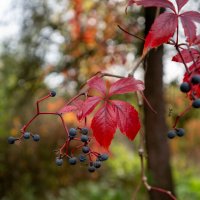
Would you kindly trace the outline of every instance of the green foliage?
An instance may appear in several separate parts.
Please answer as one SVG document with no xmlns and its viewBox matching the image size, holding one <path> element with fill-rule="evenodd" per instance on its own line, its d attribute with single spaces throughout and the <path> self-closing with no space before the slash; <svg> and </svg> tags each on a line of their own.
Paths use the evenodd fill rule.
<svg viewBox="0 0 200 200">
<path fill-rule="evenodd" d="M 199 166 L 197 164 L 196 166 L 192 164 L 186 163 L 184 163 L 186 159 L 186 158 L 183 157 L 181 161 L 180 159 L 179 166 L 177 166 L 179 162 L 175 162 L 174 171 L 176 186 L 177 190 L 177 194 L 179 198 L 179 199 L 184 200 L 193 199 L 195 200 L 200 199 L 200 190 L 199 192 L 200 184 L 200 178 L 199 174 L 200 174 Z"/>
</svg>

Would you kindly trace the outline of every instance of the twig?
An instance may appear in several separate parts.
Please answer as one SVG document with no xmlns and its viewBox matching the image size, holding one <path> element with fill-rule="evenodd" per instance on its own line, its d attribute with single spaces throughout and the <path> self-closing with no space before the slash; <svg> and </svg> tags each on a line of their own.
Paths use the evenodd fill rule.
<svg viewBox="0 0 200 200">
<path fill-rule="evenodd" d="M 186 109 L 177 116 L 174 123 L 173 128 L 176 128 L 178 122 L 180 118 L 186 114 L 192 107 L 192 105 L 189 105 Z"/>
<path fill-rule="evenodd" d="M 156 110 L 152 107 L 150 103 L 147 99 L 142 91 L 140 91 L 140 93 L 142 97 L 147 105 L 151 110 L 153 113 L 157 114 Z"/>
<path fill-rule="evenodd" d="M 124 32 L 142 41 L 145 41 L 145 39 L 141 37 L 131 33 L 127 31 L 119 25 L 117 25 L 119 29 L 120 29 Z"/>
<path fill-rule="evenodd" d="M 132 70 L 129 74 L 129 76 L 133 76 L 135 72 L 138 68 L 145 58 L 149 51 L 145 52 L 147 53 L 142 54 L 142 55 L 137 61 L 134 66 Z"/>
<path fill-rule="evenodd" d="M 189 74 L 190 74 L 189 70 L 187 66 L 181 53 L 178 45 L 175 45 L 175 47 L 177 51 L 181 58 L 183 64 L 184 64 L 186 72 Z"/>
</svg>

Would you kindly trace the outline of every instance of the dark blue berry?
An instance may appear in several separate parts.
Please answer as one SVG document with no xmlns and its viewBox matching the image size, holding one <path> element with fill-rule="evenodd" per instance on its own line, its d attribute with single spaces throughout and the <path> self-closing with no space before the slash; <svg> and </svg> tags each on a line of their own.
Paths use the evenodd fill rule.
<svg viewBox="0 0 200 200">
<path fill-rule="evenodd" d="M 78 131 L 74 128 L 70 128 L 69 133 L 70 138 L 72 139 L 76 136 L 77 132 Z"/>
<path fill-rule="evenodd" d="M 32 136 L 34 141 L 37 142 L 40 140 L 40 136 L 37 134 L 35 134 Z"/>
<path fill-rule="evenodd" d="M 87 142 L 88 140 L 88 136 L 86 135 L 82 135 L 81 138 L 82 143 L 83 142 Z"/>
<path fill-rule="evenodd" d="M 93 165 L 91 165 L 88 167 L 88 171 L 91 172 L 95 172 L 95 168 L 96 169 Z"/>
<path fill-rule="evenodd" d="M 100 161 L 104 161 L 108 159 L 109 156 L 106 154 L 100 154 L 102 155 L 98 155 L 100 156 L 98 157 Z"/>
<path fill-rule="evenodd" d="M 51 97 L 55 97 L 56 96 L 56 92 L 55 91 L 51 91 L 50 93 Z"/>
<path fill-rule="evenodd" d="M 29 139 L 30 137 L 30 132 L 25 132 L 23 136 L 25 140 L 26 139 Z"/>
<path fill-rule="evenodd" d="M 180 90 L 184 93 L 186 93 L 190 91 L 191 89 L 191 88 L 188 82 L 183 82 L 180 86 Z"/>
<path fill-rule="evenodd" d="M 7 140 L 9 144 L 14 144 L 17 139 L 14 137 L 11 136 L 7 138 L 9 139 Z"/>
<path fill-rule="evenodd" d="M 88 128 L 84 127 L 86 128 L 82 128 L 81 131 L 81 132 L 83 135 L 87 135 L 88 133 Z"/>
<path fill-rule="evenodd" d="M 68 161 L 70 165 L 75 165 L 77 162 L 77 158 L 75 157 L 71 157 L 71 159 L 70 157 Z"/>
<path fill-rule="evenodd" d="M 87 146 L 83 146 L 82 149 L 83 154 L 84 153 L 88 153 L 90 150 L 91 149 Z"/>
<path fill-rule="evenodd" d="M 80 162 L 82 162 L 86 161 L 86 159 L 85 155 L 80 155 L 79 158 Z"/>
<path fill-rule="evenodd" d="M 193 101 L 192 106 L 195 108 L 200 108 L 200 99 L 197 99 Z"/>
<path fill-rule="evenodd" d="M 93 164 L 94 167 L 96 168 L 100 168 L 101 166 L 101 162 L 99 161 L 95 161 Z"/>
<path fill-rule="evenodd" d="M 61 158 L 56 158 L 56 162 L 55 160 L 57 166 L 61 166 L 63 163 L 63 159 Z"/>
<path fill-rule="evenodd" d="M 195 75 L 191 77 L 193 78 L 191 80 L 192 84 L 195 84 L 193 85 L 198 84 L 200 83 L 200 75 Z"/>
<path fill-rule="evenodd" d="M 180 137 L 184 136 L 185 132 L 186 131 L 182 128 L 177 128 L 176 131 L 176 135 Z"/>
<path fill-rule="evenodd" d="M 167 134 L 167 135 L 169 139 L 173 139 L 176 135 L 176 131 L 174 130 L 170 130 Z"/>
</svg>

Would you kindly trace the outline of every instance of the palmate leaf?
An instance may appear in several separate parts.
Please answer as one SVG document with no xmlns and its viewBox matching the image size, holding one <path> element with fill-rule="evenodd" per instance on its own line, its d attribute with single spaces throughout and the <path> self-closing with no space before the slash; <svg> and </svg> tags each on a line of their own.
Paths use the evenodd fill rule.
<svg viewBox="0 0 200 200">
<path fill-rule="evenodd" d="M 160 7 L 167 8 L 172 11 L 170 12 L 168 11 L 158 16 L 155 20 L 145 40 L 145 43 L 143 53 L 147 52 L 148 49 L 157 47 L 164 43 L 168 42 L 171 37 L 173 37 L 173 36 L 175 32 L 178 27 L 178 19 L 180 19 L 183 26 L 184 32 L 188 42 L 191 44 L 195 41 L 197 37 L 196 34 L 196 30 L 197 28 L 195 22 L 200 24 L 200 13 L 195 11 L 188 11 L 183 13 L 179 13 L 183 7 L 188 1 L 189 0 L 176 0 L 177 7 L 177 11 L 174 6 L 170 1 L 166 0 L 131 0 L 128 2 L 128 6 L 129 6 L 133 4 L 141 5 L 145 7 Z"/>
<path fill-rule="evenodd" d="M 117 128 L 119 128 L 121 132 L 125 135 L 131 140 L 133 140 L 137 134 L 140 128 L 140 124 L 137 111 L 129 104 L 127 102 L 115 100 L 110 100 L 110 97 L 117 94 L 121 94 L 138 91 L 144 90 L 144 85 L 142 81 L 131 78 L 133 77 L 122 78 L 115 82 L 111 84 L 110 88 L 107 88 L 104 81 L 101 77 L 97 76 L 88 81 L 88 85 L 90 89 L 100 91 L 100 96 L 89 97 L 84 103 L 83 108 L 83 117 L 85 117 L 91 113 L 101 101 L 100 107 L 95 113 L 91 123 L 91 127 L 95 138 L 100 145 L 108 149 L 111 143 Z"/>
</svg>

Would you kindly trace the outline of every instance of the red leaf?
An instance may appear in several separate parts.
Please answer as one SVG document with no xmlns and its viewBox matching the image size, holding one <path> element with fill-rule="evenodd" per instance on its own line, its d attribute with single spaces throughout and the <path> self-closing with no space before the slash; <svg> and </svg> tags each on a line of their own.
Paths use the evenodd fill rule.
<svg viewBox="0 0 200 200">
<path fill-rule="evenodd" d="M 73 105 L 68 105 L 64 106 L 61 110 L 58 111 L 59 114 L 70 112 L 76 112 L 76 113 L 78 120 L 81 120 L 83 113 L 82 111 L 83 105 L 84 102 L 81 100 L 79 99 L 72 102 L 74 103 L 72 103 Z"/>
<path fill-rule="evenodd" d="M 140 80 L 136 80 L 136 79 L 132 77 L 128 77 L 126 78 L 122 78 L 117 81 L 111 85 L 109 92 L 109 96 L 116 94 L 122 94 L 136 91 L 140 90 L 144 90 L 144 83 Z"/>
<path fill-rule="evenodd" d="M 95 108 L 97 105 L 102 99 L 100 97 L 96 96 L 92 97 L 90 97 L 84 102 L 83 107 L 83 118 L 90 114 Z"/>
<path fill-rule="evenodd" d="M 196 38 L 196 26 L 194 22 L 196 22 L 200 23 L 200 13 L 199 13 L 195 11 L 187 11 L 189 12 L 185 12 L 180 15 L 181 20 L 184 30 L 185 35 L 190 44 L 193 43 L 193 42 Z"/>
<path fill-rule="evenodd" d="M 117 120 L 117 124 L 121 132 L 127 136 L 130 140 L 133 140 L 137 134 L 140 129 L 140 123 L 138 115 L 138 113 L 134 108 L 134 107 L 129 104 L 129 103 L 117 100 L 112 100 L 114 101 L 111 101 L 115 107 L 116 116 Z"/>
<path fill-rule="evenodd" d="M 76 114 L 79 121 L 80 120 L 82 119 L 83 111 L 83 107 L 84 101 L 79 99 L 78 99 L 74 101 L 73 102 L 73 103 L 77 108 Z"/>
<path fill-rule="evenodd" d="M 116 114 L 115 114 L 113 106 L 111 105 L 107 102 L 105 102 L 105 104 L 98 110 L 93 119 L 91 125 L 91 127 L 93 131 L 94 136 L 99 144 L 107 149 L 108 149 L 114 136 L 114 134 L 116 130 L 117 125 L 116 118 Z"/>
<path fill-rule="evenodd" d="M 200 52 L 197 50 L 193 48 L 191 48 L 190 51 L 187 49 L 183 49 L 181 52 L 181 54 L 186 64 L 187 63 L 192 62 L 194 57 L 194 60 L 198 59 L 199 55 L 200 57 Z M 182 60 L 179 54 L 175 55 L 172 59 L 172 61 L 178 62 L 182 63 Z M 191 57 L 193 56 L 193 58 Z M 191 55 L 192 53 L 192 56 Z"/>
<path fill-rule="evenodd" d="M 101 95 L 105 96 L 106 94 L 106 86 L 104 81 L 101 77 L 95 76 L 94 77 L 90 79 L 87 83 L 90 89 L 94 89 L 100 92 Z"/>
<path fill-rule="evenodd" d="M 199 34 L 193 42 L 194 45 L 199 45 L 200 43 L 200 36 Z"/>
<path fill-rule="evenodd" d="M 144 51 L 148 49 L 148 48 L 152 48 L 157 47 L 164 43 L 168 42 L 169 39 L 173 36 L 175 31 L 178 24 L 178 17 L 176 14 L 172 13 L 168 13 L 166 12 L 157 17 L 154 22 L 146 38 L 144 47 Z"/>
<path fill-rule="evenodd" d="M 77 108 L 77 107 L 72 105 L 68 105 L 64 107 L 57 112 L 60 114 L 70 112 L 72 112 L 78 109 Z"/>
<path fill-rule="evenodd" d="M 187 0 L 176 0 L 178 8 L 178 13 L 182 8 L 188 1 L 189 0 Z"/>
<path fill-rule="evenodd" d="M 138 5 L 141 5 L 145 7 L 160 7 L 169 8 L 175 12 L 175 8 L 173 4 L 170 1 L 166 0 L 131 0 L 128 2 L 128 6 L 129 6 L 135 3 Z"/>
</svg>

